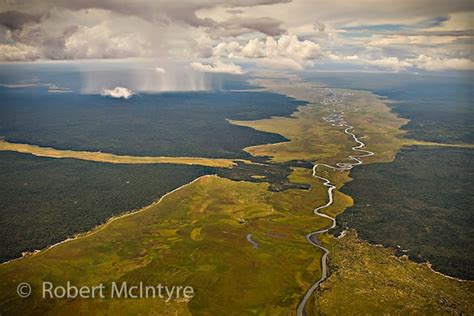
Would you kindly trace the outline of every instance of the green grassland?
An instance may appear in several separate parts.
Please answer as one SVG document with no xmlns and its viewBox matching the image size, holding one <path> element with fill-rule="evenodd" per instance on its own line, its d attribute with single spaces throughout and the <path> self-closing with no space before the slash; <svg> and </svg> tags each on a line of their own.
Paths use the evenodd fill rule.
<svg viewBox="0 0 474 316">
<path fill-rule="evenodd" d="M 328 236 L 326 240 L 331 252 L 329 264 L 332 272 L 328 280 L 324 282 L 310 305 L 314 308 L 309 315 L 472 315 L 474 311 L 474 282 L 461 282 L 433 272 L 428 265 L 415 263 L 406 257 L 395 257 L 393 250 L 373 245 L 359 239 L 354 231 L 348 231 L 343 238 L 333 238 Z"/>
<path fill-rule="evenodd" d="M 331 279 L 323 284 L 325 290 L 316 294 L 313 301 L 308 304 L 316 314 L 348 314 L 353 315 L 386 313 L 390 314 L 417 313 L 424 314 L 437 313 L 464 313 L 473 302 L 472 290 L 473 282 L 461 282 L 438 275 L 423 265 L 416 264 L 408 260 L 398 261 L 393 258 L 393 250 L 385 249 L 363 242 L 356 238 L 346 237 L 337 240 L 325 235 L 324 242 L 333 251 L 329 254 Z M 252 154 L 272 156 L 274 160 L 281 161 L 292 159 L 307 159 L 331 163 L 342 161 L 351 153 L 349 148 L 354 144 L 343 139 L 341 128 L 321 124 L 321 117 L 328 109 L 318 102 L 327 93 L 325 89 L 298 82 L 290 85 L 279 81 L 259 80 L 260 84 L 269 87 L 270 91 L 278 91 L 308 101 L 308 105 L 300 108 L 291 118 L 278 118 L 246 122 L 239 121 L 234 123 L 283 135 L 291 141 L 279 144 L 255 146 L 246 149 Z M 408 121 L 397 117 L 378 97 L 366 92 L 345 90 L 352 93 L 342 106 L 331 107 L 345 112 L 345 117 L 349 124 L 354 126 L 354 131 L 367 145 L 367 149 L 376 152 L 375 156 L 364 159 L 365 169 L 375 168 L 380 173 L 384 165 L 372 163 L 385 163 L 393 161 L 398 150 L 404 146 L 415 144 L 420 145 L 434 145 L 404 138 L 405 133 L 401 128 Z M 394 242 L 401 237 L 386 215 L 385 226 L 379 226 L 379 222 L 365 218 L 359 221 L 359 226 L 364 226 L 366 232 L 371 231 L 372 236 L 385 227 Z M 334 206 L 323 211 L 335 217 L 353 203 L 352 199 L 338 190 L 335 194 Z M 413 230 L 412 241 L 423 240 L 417 247 L 424 245 L 435 255 L 440 255 L 441 249 L 428 248 L 434 241 L 419 235 L 423 233 L 414 227 L 409 231 L 408 226 L 404 228 L 408 237 Z M 358 183 L 360 190 L 366 192 L 368 183 L 372 184 L 372 191 L 381 201 L 387 194 L 380 191 L 388 188 L 387 184 L 373 183 L 369 182 L 370 175 L 365 175 L 365 180 Z M 330 179 L 339 189 L 350 180 L 346 174 L 322 169 L 319 175 Z M 405 192 L 397 192 L 393 195 L 392 208 L 396 212 L 397 196 L 404 196 Z M 443 162 L 439 162 L 435 170 L 443 169 L 448 176 L 451 169 L 441 167 Z M 363 265 L 364 270 L 352 272 L 352 266 Z M 433 168 L 432 164 L 419 160 L 420 165 L 425 163 L 424 168 Z M 413 168 L 406 165 L 403 170 L 408 176 Z M 446 291 L 450 307 L 446 308 L 444 299 Z M 392 173 L 387 173 L 381 177 L 393 180 Z M 363 205 L 353 212 L 362 217 L 369 212 L 356 213 Z M 458 264 L 465 269 L 470 265 L 463 261 Z M 410 276 L 398 274 L 411 269 Z M 345 258 L 352 258 L 350 262 L 338 263 Z M 418 270 L 424 271 L 418 278 L 415 274 Z M 457 166 L 462 169 L 468 167 L 462 163 Z M 406 221 L 417 220 L 412 217 L 406 217 Z M 447 196 L 443 196 L 445 202 L 451 200 Z M 469 230 L 458 234 L 469 235 Z M 357 174 L 362 174 L 364 170 L 356 170 Z M 430 287 L 427 294 L 423 286 Z M 334 91 L 345 92 L 341 89 L 331 89 Z M 383 217 L 387 213 L 381 212 L 379 217 Z M 461 197 L 456 203 L 466 200 Z M 418 192 L 414 186 L 411 192 Z M 436 159 L 437 155 L 433 155 L 430 159 Z M 435 240 L 444 239 L 440 235 Z M 347 218 L 348 214 L 343 213 L 343 217 Z M 465 242 L 458 245 L 461 249 Z M 465 259 L 470 253 L 465 252 Z M 341 281 L 340 275 L 346 278 Z M 439 144 L 444 146 L 449 150 L 446 144 Z M 447 161 L 444 166 L 451 165 Z M 392 295 L 394 291 L 399 295 Z M 437 185 L 431 182 L 432 187 Z"/>
<path fill-rule="evenodd" d="M 381 99 L 369 92 L 340 89 L 328 89 L 316 86 L 311 83 L 294 79 L 290 85 L 283 81 L 260 79 L 254 83 L 267 87 L 268 91 L 283 93 L 308 102 L 308 104 L 300 107 L 291 117 L 274 117 L 267 119 L 250 121 L 232 120 L 234 124 L 253 128 L 260 131 L 281 134 L 290 141 L 286 142 L 252 146 L 244 149 L 255 156 L 270 156 L 274 162 L 283 162 L 291 160 L 300 160 L 324 162 L 330 164 L 346 160 L 354 143 L 343 131 L 340 127 L 332 126 L 323 121 L 322 117 L 328 114 L 330 110 L 343 111 L 346 121 L 355 127 L 355 134 L 364 136 L 369 150 L 377 152 L 375 156 L 366 159 L 365 163 L 389 161 L 395 156 L 397 149 L 409 142 L 403 138 L 404 133 L 400 128 L 408 121 L 394 115 Z M 335 94 L 340 95 L 345 95 L 343 103 L 334 105 L 325 105 L 320 102 Z"/>
<path fill-rule="evenodd" d="M 231 168 L 213 168 L 209 167 L 169 164 L 102 163 L 66 158 L 57 159 L 35 157 L 31 155 L 8 152 L 0 152 L 0 179 L 5 185 L 0 186 L 0 231 L 2 232 L 0 240 L 0 262 L 20 257 L 22 253 L 44 248 L 104 223 L 110 218 L 148 205 L 166 193 L 202 175 L 212 174 L 238 181 L 265 182 L 270 184 L 269 190 L 280 191 L 294 188 L 309 189 L 309 184 L 291 182 L 287 178 L 291 171 L 290 164 L 257 164 L 229 161 L 235 165 Z"/>
<path fill-rule="evenodd" d="M 109 283 L 113 281 L 126 281 L 133 284 L 141 280 L 153 284 L 182 284 L 194 286 L 196 294 L 186 307 L 182 301 L 160 305 L 156 300 L 152 303 L 160 312 L 170 307 L 200 315 L 215 314 L 225 309 L 227 314 L 237 315 L 262 312 L 286 315 L 295 308 L 301 294 L 319 273 L 319 254 L 304 238 L 305 233 L 313 228 L 327 224 L 325 220 L 314 217 L 311 212 L 313 205 L 322 204 L 325 199 L 324 189 L 311 178 L 307 170 L 297 168 L 291 178 L 295 181 L 313 184 L 312 190 L 288 190 L 284 192 L 271 192 L 265 183 L 236 182 L 213 176 L 205 176 L 162 199 L 162 201 L 139 212 L 116 220 L 85 236 L 0 267 L 0 278 L 2 285 L 0 294 L 1 310 L 5 313 L 35 314 L 46 312 L 52 314 L 85 314 L 95 311 L 110 313 L 124 306 L 124 302 L 119 300 L 44 300 L 39 297 L 38 289 L 42 280 L 48 280 L 56 284 L 64 284 L 66 279 L 76 284 Z M 16 285 L 20 280 L 30 282 L 35 290 L 34 295 L 27 299 L 20 299 L 16 294 Z M 140 300 L 130 300 L 127 304 L 126 311 L 150 312 L 151 306 Z M 245 237 L 252 232 L 260 248 L 255 250 Z"/>
</svg>

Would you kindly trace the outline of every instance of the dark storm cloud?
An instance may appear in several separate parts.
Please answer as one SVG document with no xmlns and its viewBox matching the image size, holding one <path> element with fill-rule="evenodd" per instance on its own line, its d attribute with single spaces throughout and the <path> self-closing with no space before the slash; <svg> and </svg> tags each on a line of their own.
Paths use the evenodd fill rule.
<svg viewBox="0 0 474 316">
<path fill-rule="evenodd" d="M 135 1 L 111 0 L 40 0 L 31 2 L 13 1 L 0 3 L 0 24 L 11 31 L 0 36 L 4 41 L 0 43 L 7 60 L 35 58 L 54 59 L 99 58 L 117 58 L 167 54 L 170 49 L 178 50 L 203 57 L 209 57 L 212 47 L 206 37 L 214 39 L 229 36 L 237 36 L 247 33 L 259 32 L 271 36 L 282 34 L 285 30 L 281 27 L 282 21 L 268 17 L 255 18 L 241 15 L 219 20 L 199 15 L 197 11 L 218 8 L 241 8 L 290 2 L 286 0 L 163 0 L 151 1 L 139 0 Z M 130 28 L 122 27 L 131 21 Z M 177 47 L 163 48 L 164 44 Z M 193 38 L 193 32 L 198 32 L 197 38 Z M 137 33 L 135 39 L 130 33 Z"/>
<path fill-rule="evenodd" d="M 253 32 L 259 32 L 266 35 L 271 36 L 282 35 L 285 31 L 282 27 L 282 21 L 267 17 L 252 18 L 238 17 L 234 17 L 223 22 L 218 24 L 218 29 L 212 30 L 210 32 L 218 36 L 238 36 L 246 33 Z"/>
<path fill-rule="evenodd" d="M 27 4 L 13 1 L 12 3 L 26 12 L 48 12 L 52 7 L 73 10 L 101 9 L 128 16 L 133 15 L 151 22 L 160 23 L 172 23 L 179 22 L 187 24 L 194 27 L 202 26 L 207 27 L 212 27 L 217 23 L 213 20 L 208 18 L 201 18 L 196 15 L 196 12 L 202 9 L 209 9 L 217 7 L 224 7 L 228 8 L 241 7 L 251 7 L 263 5 L 268 5 L 291 2 L 291 0 L 185 0 L 181 1 L 169 0 L 144 1 L 144 0 L 131 1 L 111 0 L 53 0 L 43 1 L 39 0 Z"/>
<path fill-rule="evenodd" d="M 30 23 L 39 23 L 44 16 L 43 14 L 30 14 L 17 11 L 6 11 L 4 12 L 0 12 L 0 24 L 7 28 L 11 30 L 20 30 L 25 24 Z"/>
</svg>

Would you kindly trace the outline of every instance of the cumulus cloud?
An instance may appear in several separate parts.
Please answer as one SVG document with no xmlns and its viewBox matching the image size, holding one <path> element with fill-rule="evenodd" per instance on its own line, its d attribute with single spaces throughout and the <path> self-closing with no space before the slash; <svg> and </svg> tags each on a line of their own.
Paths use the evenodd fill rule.
<svg viewBox="0 0 474 316">
<path fill-rule="evenodd" d="M 421 54 L 414 58 L 400 59 L 396 57 L 388 57 L 374 58 L 360 57 L 356 55 L 348 56 L 343 56 L 332 54 L 330 56 L 331 60 L 344 62 L 348 61 L 357 64 L 367 66 L 372 66 L 378 69 L 397 72 L 409 69 L 418 69 L 428 71 L 439 71 L 452 70 L 463 71 L 474 70 L 474 61 L 466 58 L 435 57 Z"/>
<path fill-rule="evenodd" d="M 403 70 L 405 70 L 413 66 L 413 64 L 395 57 L 381 57 L 377 58 L 365 57 L 361 57 L 357 55 L 353 55 L 345 56 L 333 54 L 329 54 L 329 58 L 334 61 L 341 62 L 349 62 L 355 64 L 366 66 L 372 66 L 378 69 L 397 72 Z"/>
<path fill-rule="evenodd" d="M 241 67 L 232 63 L 225 63 L 221 61 L 218 60 L 212 64 L 203 64 L 198 62 L 194 62 L 190 64 L 191 68 L 197 71 L 211 73 L 218 73 L 239 74 L 243 74 L 244 72 Z"/>
<path fill-rule="evenodd" d="M 228 9 L 269 5 L 288 2 L 290 0 L 206 0 L 185 0 L 181 1 L 167 0 L 128 2 L 109 0 L 71 1 L 55 0 L 39 0 L 32 2 L 7 1 L 0 3 L 0 44 L 9 45 L 9 53 L 0 54 L 2 61 L 48 59 L 64 59 L 150 57 L 165 57 L 182 58 L 209 57 L 211 44 L 201 39 L 214 39 L 224 36 L 237 36 L 247 33 L 261 32 L 268 35 L 280 34 L 283 30 L 279 20 L 266 16 L 257 17 L 235 16 L 223 19 L 214 19 L 203 16 L 198 11 L 220 7 Z M 31 55 L 30 46 L 37 51 Z"/>
<path fill-rule="evenodd" d="M 150 47 L 146 40 L 135 34 L 129 33 L 119 33 L 114 31 L 107 22 L 90 27 L 81 27 L 66 39 L 64 47 L 65 55 L 73 59 L 104 58 L 121 58 L 128 57 L 151 56 Z"/>
<path fill-rule="evenodd" d="M 311 65 L 313 60 L 323 56 L 320 46 L 316 43 L 308 40 L 300 41 L 296 35 L 283 35 L 277 40 L 269 36 L 264 40 L 257 38 L 249 40 L 246 44 L 241 45 L 237 42 L 221 43 L 215 46 L 213 50 L 213 55 L 217 57 L 234 58 L 242 58 L 259 59 L 264 64 L 294 69 L 299 70 L 303 69 L 305 65 Z"/>
<path fill-rule="evenodd" d="M 102 89 L 101 94 L 103 96 L 105 96 L 115 98 L 119 98 L 128 99 L 134 95 L 133 91 L 130 90 L 130 89 L 123 87 L 116 87 L 113 89 Z"/>
<path fill-rule="evenodd" d="M 369 60 L 364 60 L 365 64 L 375 66 L 383 69 L 397 72 L 411 67 L 413 65 L 412 64 L 406 61 L 400 59 L 396 57 L 382 57 L 384 58 L 374 59 L 373 60 L 367 59 Z"/>
<path fill-rule="evenodd" d="M 333 54 L 332 53 L 327 56 L 332 60 L 337 61 L 356 61 L 360 60 L 359 56 L 358 55 L 354 55 L 344 56 Z"/>
<path fill-rule="evenodd" d="M 142 0 L 138 1 L 94 0 L 38 0 L 34 1 L 0 1 L 0 61 L 91 59 L 143 57 L 184 61 L 201 60 L 199 71 L 217 72 L 222 71 L 239 72 L 235 64 L 240 59 L 249 59 L 264 66 L 298 70 L 313 66 L 316 60 L 338 63 L 363 65 L 368 68 L 400 71 L 416 68 L 430 71 L 471 69 L 474 58 L 472 40 L 474 36 L 474 2 L 470 0 L 400 0 L 395 3 L 385 0 L 362 0 L 350 2 L 343 0 L 267 0 Z M 163 78 L 172 76 L 173 68 L 167 67 L 167 75 L 160 71 L 155 72 Z M 223 59 L 228 64 L 220 65 L 213 61 Z"/>
<path fill-rule="evenodd" d="M 5 61 L 22 61 L 33 60 L 39 58 L 40 54 L 39 50 L 35 47 L 27 45 L 20 43 L 15 44 L 0 44 L 0 60 Z"/>
<path fill-rule="evenodd" d="M 442 58 L 432 57 L 424 55 L 420 55 L 416 58 L 407 60 L 411 63 L 417 68 L 429 71 L 457 70 L 474 70 L 474 61 L 464 58 Z"/>
</svg>

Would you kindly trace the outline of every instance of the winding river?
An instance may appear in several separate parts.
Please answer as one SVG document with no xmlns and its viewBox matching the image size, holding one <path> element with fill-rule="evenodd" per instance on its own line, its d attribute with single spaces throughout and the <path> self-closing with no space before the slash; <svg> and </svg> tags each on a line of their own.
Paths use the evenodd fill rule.
<svg viewBox="0 0 474 316">
<path fill-rule="evenodd" d="M 252 238 L 252 234 L 250 233 L 249 233 L 246 238 L 247 238 L 247 241 L 252 244 L 252 245 L 254 249 L 258 249 L 259 247 L 258 248 L 258 243 L 253 240 Z"/>
<path fill-rule="evenodd" d="M 340 162 L 333 166 L 325 164 L 315 164 L 313 167 L 313 176 L 323 181 L 323 185 L 328 188 L 328 196 L 329 198 L 327 203 L 314 209 L 314 214 L 321 217 L 329 219 L 331 221 L 331 225 L 319 230 L 310 233 L 306 235 L 307 241 L 324 252 L 321 261 L 321 276 L 306 292 L 304 296 L 298 305 L 297 310 L 297 315 L 301 316 L 305 315 L 305 307 L 308 301 L 323 280 L 324 281 L 327 277 L 328 272 L 327 263 L 327 257 L 329 253 L 328 249 L 322 246 L 318 238 L 318 235 L 322 234 L 335 227 L 336 225 L 336 219 L 328 215 L 321 213 L 320 211 L 332 205 L 334 201 L 333 192 L 336 186 L 331 183 L 329 179 L 317 175 L 318 168 L 328 168 L 337 171 L 350 171 L 353 167 L 363 163 L 361 158 L 372 156 L 374 153 L 370 151 L 362 149 L 365 145 L 353 132 L 353 126 L 349 125 L 344 119 L 344 112 L 336 113 L 334 110 L 331 115 L 327 117 L 323 117 L 323 120 L 334 126 L 343 127 L 344 129 L 344 133 L 352 137 L 357 144 L 357 146 L 351 147 L 353 151 L 361 154 L 356 156 L 351 155 L 347 158 L 354 162 Z"/>
</svg>

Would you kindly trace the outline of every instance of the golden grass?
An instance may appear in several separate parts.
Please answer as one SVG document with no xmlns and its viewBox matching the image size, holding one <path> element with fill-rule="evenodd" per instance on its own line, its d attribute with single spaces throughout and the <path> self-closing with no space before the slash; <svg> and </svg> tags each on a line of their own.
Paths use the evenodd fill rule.
<svg viewBox="0 0 474 316">
<path fill-rule="evenodd" d="M 406 139 L 406 141 L 403 146 L 425 146 L 444 147 L 465 148 L 474 148 L 474 144 L 456 143 L 457 144 L 440 143 L 423 141 L 410 139 Z"/>
<path fill-rule="evenodd" d="M 242 161 L 248 163 L 248 161 L 242 160 L 221 159 L 194 157 L 154 157 L 138 156 L 116 155 L 108 153 L 96 152 L 65 150 L 60 150 L 48 147 L 42 147 L 34 145 L 11 143 L 4 140 L 0 140 L 0 151 L 11 151 L 21 153 L 25 153 L 40 157 L 45 157 L 61 159 L 64 158 L 69 158 L 89 161 L 119 164 L 173 164 L 196 165 L 207 166 L 212 167 L 231 168 L 236 164 L 235 161 Z"/>
</svg>

